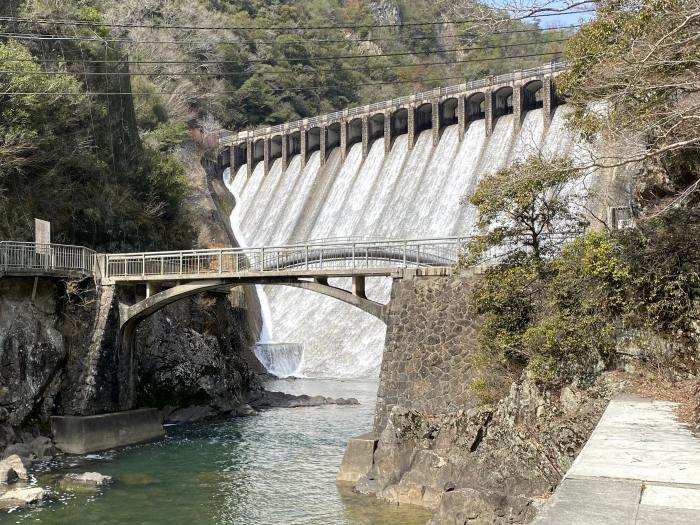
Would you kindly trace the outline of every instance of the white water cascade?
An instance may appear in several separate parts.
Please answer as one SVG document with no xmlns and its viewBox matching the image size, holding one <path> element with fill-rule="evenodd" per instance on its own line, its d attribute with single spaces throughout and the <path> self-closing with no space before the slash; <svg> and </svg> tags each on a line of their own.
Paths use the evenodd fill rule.
<svg viewBox="0 0 700 525">
<path fill-rule="evenodd" d="M 266 293 L 261 285 L 256 285 L 255 287 L 260 305 L 261 309 L 262 325 L 260 337 L 258 343 L 269 343 L 272 339 L 272 317 L 268 299 Z M 233 210 L 230 216 L 230 222 L 233 233 L 239 244 L 242 247 L 248 246 L 244 236 L 240 228 L 240 207 L 236 205 Z M 240 198 L 239 193 L 240 189 L 231 178 L 229 174 L 224 181 L 227 187 L 234 197 L 235 202 L 238 203 Z"/>
<path fill-rule="evenodd" d="M 527 111 L 519 132 L 515 132 L 513 115 L 500 116 L 491 137 L 485 136 L 484 120 L 472 121 L 460 143 L 456 124 L 443 129 L 438 145 L 433 147 L 431 130 L 420 133 L 413 149 L 408 151 L 406 135 L 397 136 L 389 153 L 385 156 L 383 140 L 375 141 L 363 162 L 361 144 L 354 144 L 342 163 L 339 148 L 334 148 L 322 168 L 318 151 L 312 154 L 305 168 L 300 170 L 300 156 L 293 157 L 286 172 L 282 173 L 280 159 L 275 160 L 268 175 L 264 177 L 262 161 L 248 178 L 245 164 L 232 177 L 228 185 L 236 197 L 236 207 L 232 215 L 232 225 L 242 245 L 244 237 L 250 246 L 278 245 L 314 239 L 362 236 L 392 238 L 464 235 L 474 232 L 476 217 L 474 209 L 459 203 L 461 197 L 472 192 L 481 177 L 534 152 L 573 154 L 575 142 L 563 125 L 566 106 L 560 106 L 555 111 L 551 125 L 545 133 L 541 109 Z M 266 319 L 266 326 L 274 325 L 275 336 L 281 340 L 303 343 L 304 349 L 303 373 L 308 376 L 356 377 L 376 375 L 380 366 L 386 326 L 378 319 L 345 303 L 309 291 L 277 286 L 264 286 L 269 301 L 271 322 Z M 388 301 L 391 283 L 387 278 L 368 278 L 367 297 L 382 302 Z M 348 280 L 336 280 L 331 284 L 348 287 Z"/>
<path fill-rule="evenodd" d="M 268 372 L 280 378 L 295 377 L 299 377 L 299 372 L 303 365 L 304 352 L 303 345 L 296 343 L 259 343 L 254 346 L 254 352 L 257 358 Z"/>
</svg>

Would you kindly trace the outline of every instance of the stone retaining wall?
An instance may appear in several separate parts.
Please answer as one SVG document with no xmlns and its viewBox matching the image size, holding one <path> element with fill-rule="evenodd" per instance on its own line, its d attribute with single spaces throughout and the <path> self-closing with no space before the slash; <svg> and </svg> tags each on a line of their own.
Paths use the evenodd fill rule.
<svg viewBox="0 0 700 525">
<path fill-rule="evenodd" d="M 477 336 L 480 320 L 471 302 L 472 293 L 478 276 L 464 274 L 444 277 L 417 277 L 413 279 L 398 279 L 394 281 L 386 322 L 387 328 L 375 419 L 375 432 L 381 432 L 386 424 L 388 414 L 394 406 L 430 413 L 445 413 L 476 406 L 476 397 L 469 387 L 476 374 L 474 367 L 474 355 L 478 350 Z"/>
</svg>

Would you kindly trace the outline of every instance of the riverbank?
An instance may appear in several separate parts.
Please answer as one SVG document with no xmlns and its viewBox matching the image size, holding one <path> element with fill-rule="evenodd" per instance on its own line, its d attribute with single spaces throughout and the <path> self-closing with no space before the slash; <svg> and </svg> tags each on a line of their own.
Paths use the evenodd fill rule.
<svg viewBox="0 0 700 525">
<path fill-rule="evenodd" d="M 50 500 L 40 506 L 10 514 L 0 514 L 0 524 L 19 523 L 59 524 L 77 522 L 99 523 L 105 525 L 135 522 L 150 524 L 270 524 L 275 523 L 296 524 L 401 525 L 424 524 L 432 513 L 409 506 L 395 507 L 351 492 L 349 487 L 336 485 L 335 478 L 348 438 L 367 431 L 372 426 L 377 386 L 375 381 L 298 379 L 269 381 L 265 388 L 293 394 L 320 395 L 359 399 L 359 405 L 267 409 L 254 416 L 166 427 L 167 437 L 162 442 L 82 457 L 64 456 L 44 466 L 31 482 L 52 490 Z M 113 486 L 87 493 L 61 492 L 55 487 L 67 472 L 97 471 L 114 478 Z"/>
</svg>

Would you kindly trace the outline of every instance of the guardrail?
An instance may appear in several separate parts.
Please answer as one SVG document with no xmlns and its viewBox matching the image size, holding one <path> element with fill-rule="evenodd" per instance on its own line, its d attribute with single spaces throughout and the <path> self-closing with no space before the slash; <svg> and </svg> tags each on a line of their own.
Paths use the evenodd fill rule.
<svg viewBox="0 0 700 525">
<path fill-rule="evenodd" d="M 88 276 L 93 274 L 95 259 L 95 252 L 85 247 L 79 246 L 56 244 L 42 244 L 26 242 L 0 241 L 0 273 L 27 273 L 35 275 L 39 273 Z"/>
<path fill-rule="evenodd" d="M 467 239 L 462 237 L 410 240 L 354 241 L 330 241 L 286 246 L 270 247 L 158 252 L 147 252 L 135 254 L 107 254 L 105 276 L 109 278 L 132 277 L 157 277 L 172 278 L 184 275 L 212 275 L 236 273 L 251 273 L 282 272 L 288 270 L 332 270 L 432 266 L 450 266 L 457 263 Z"/>
<path fill-rule="evenodd" d="M 352 116 L 379 111 L 395 106 L 407 104 L 414 100 L 420 100 L 463 92 L 512 81 L 518 78 L 527 78 L 562 71 L 568 67 L 566 62 L 553 62 L 544 65 L 458 84 L 434 89 L 388 100 L 338 111 L 331 113 L 267 127 L 227 134 L 226 133 L 224 143 L 228 144 L 236 141 L 239 133 L 244 134 L 248 137 L 254 138 L 284 131 L 295 131 L 307 126 L 314 126 L 320 123 L 334 121 L 346 116 Z M 224 135 L 220 133 L 220 144 L 221 139 Z"/>
<path fill-rule="evenodd" d="M 103 277 L 114 279 L 127 278 L 134 280 L 150 278 L 177 279 L 181 277 L 259 274 L 263 273 L 298 274 L 299 270 L 317 272 L 323 276 L 324 270 L 356 270 L 371 269 L 390 270 L 402 268 L 434 266 L 454 266 L 467 251 L 465 246 L 470 236 L 422 239 L 379 239 L 355 237 L 317 240 L 293 245 L 250 248 L 237 248 L 110 254 L 104 255 Z M 85 277 L 94 275 L 97 254 L 93 250 L 79 246 L 2 241 L 0 245 L 0 274 L 56 275 Z M 494 263 L 523 248 L 522 242 L 507 246 L 493 247 L 479 258 L 478 264 Z M 542 239 L 543 247 L 556 247 L 575 237 L 575 233 L 548 234 Z"/>
</svg>

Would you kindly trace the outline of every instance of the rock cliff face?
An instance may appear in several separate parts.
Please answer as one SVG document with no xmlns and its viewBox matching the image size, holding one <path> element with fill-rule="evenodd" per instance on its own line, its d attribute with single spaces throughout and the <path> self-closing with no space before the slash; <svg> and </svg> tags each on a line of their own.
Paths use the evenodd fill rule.
<svg viewBox="0 0 700 525">
<path fill-rule="evenodd" d="M 372 493 L 389 502 L 414 504 L 437 509 L 433 524 L 466 523 L 527 523 L 535 514 L 533 502 L 549 493 L 560 480 L 587 439 L 603 411 L 609 398 L 620 386 L 604 379 L 586 392 L 568 386 L 557 396 L 541 390 L 524 377 L 513 384 L 510 393 L 495 406 L 484 406 L 442 414 L 433 414 L 396 407 L 390 413 L 387 424 L 380 436 L 372 470 L 357 482 L 356 490 L 363 493 Z"/>
<path fill-rule="evenodd" d="M 119 295 L 144 293 L 139 290 L 121 290 L 117 287 L 96 287 L 92 281 L 68 282 L 52 279 L 40 279 L 34 289 L 34 278 L 4 278 L 0 279 L 0 452 L 6 444 L 33 439 L 40 429 L 48 432 L 48 417 L 53 414 L 85 415 L 118 410 L 120 371 L 122 366 L 117 345 Z M 206 404 L 219 411 L 231 410 L 242 403 L 249 391 L 258 389 L 255 371 L 263 371 L 249 348 L 256 339 L 261 325 L 259 305 L 253 289 L 239 288 L 228 294 L 206 294 L 175 303 L 142 322 L 137 331 L 136 365 L 137 377 L 137 401 L 150 406 Z M 191 219 L 198 228 L 198 247 L 236 246 L 227 221 L 226 194 L 217 178 L 220 174 L 214 164 L 194 162 L 194 151 L 184 157 L 188 162 L 194 194 L 189 204 Z M 32 434 L 23 436 L 21 428 L 32 428 Z"/>
<path fill-rule="evenodd" d="M 473 378 L 488 371 L 479 370 L 477 335 L 480 323 L 471 306 L 471 294 L 478 275 L 460 275 L 449 277 L 422 277 L 395 283 L 387 325 L 387 342 L 381 373 L 375 431 L 379 437 L 371 470 L 355 484 L 355 490 L 394 503 L 420 505 L 437 511 L 431 524 L 527 523 L 534 514 L 536 501 L 550 492 L 559 481 L 592 431 L 609 399 L 620 387 L 615 381 L 601 377 L 595 385 L 585 390 L 570 386 L 556 392 L 542 390 L 524 375 L 513 382 L 507 377 L 501 384 L 510 384 L 495 405 L 485 404 L 479 388 L 474 388 Z"/>
<path fill-rule="evenodd" d="M 207 294 L 190 300 L 185 300 L 172 304 L 142 322 L 137 335 L 138 360 L 137 373 L 137 403 L 141 406 L 176 406 L 209 405 L 220 411 L 230 411 L 242 404 L 249 391 L 259 389 L 257 375 L 249 369 L 244 354 L 253 343 L 244 327 L 246 310 L 237 306 L 238 295 Z"/>
<path fill-rule="evenodd" d="M 38 283 L 34 301 L 32 301 L 33 279 L 0 279 L 0 422 L 5 422 L 11 425 L 18 425 L 25 421 L 34 411 L 40 408 L 39 404 L 54 382 L 59 379 L 67 354 L 63 339 L 61 323 L 55 316 L 57 309 L 57 290 L 49 280 Z"/>
</svg>

